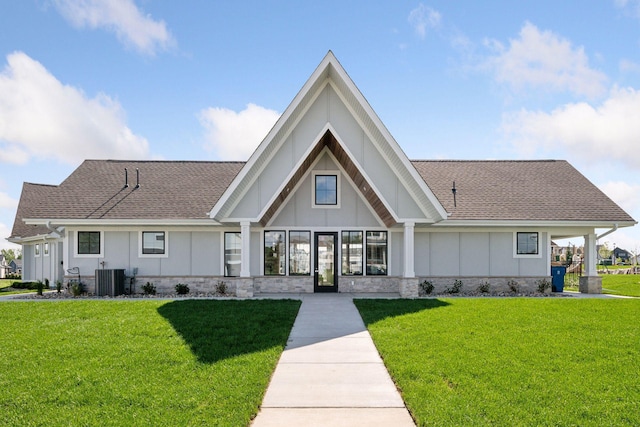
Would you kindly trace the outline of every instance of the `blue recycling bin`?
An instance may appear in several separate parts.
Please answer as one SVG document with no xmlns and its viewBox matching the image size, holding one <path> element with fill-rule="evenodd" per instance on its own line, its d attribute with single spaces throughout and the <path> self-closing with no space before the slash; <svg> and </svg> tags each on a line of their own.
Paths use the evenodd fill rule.
<svg viewBox="0 0 640 427">
<path fill-rule="evenodd" d="M 565 274 L 566 274 L 566 266 L 551 266 L 552 284 L 552 292 L 563 292 Z"/>
</svg>

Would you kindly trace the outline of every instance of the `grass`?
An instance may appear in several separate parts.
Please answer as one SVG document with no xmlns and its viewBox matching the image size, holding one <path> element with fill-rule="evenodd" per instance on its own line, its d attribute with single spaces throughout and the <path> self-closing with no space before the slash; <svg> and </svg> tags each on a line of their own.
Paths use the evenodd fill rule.
<svg viewBox="0 0 640 427">
<path fill-rule="evenodd" d="M 209 300 L 161 301 L 93 301 L 32 302 L 0 303 L 0 345 L 4 367 L 0 369 L 0 425 L 56 426 L 61 425 L 182 425 L 204 425 L 237 426 L 248 425 L 257 412 L 272 372 L 283 349 L 300 304 L 296 301 L 215 301 Z"/>
<path fill-rule="evenodd" d="M 613 275 L 602 275 L 602 281 L 603 293 L 610 294 L 640 297 L 640 275 Z"/>
<path fill-rule="evenodd" d="M 8 290 L 16 279 L 0 279 L 0 296 L 15 294 L 26 293 L 34 293 L 37 291 L 33 290 L 27 290 L 23 289 L 19 290 Z"/>
<path fill-rule="evenodd" d="M 506 425 L 513 426 L 546 425 L 563 426 L 640 425 L 640 382 L 637 377 L 640 370 L 640 300 L 622 300 L 543 298 L 477 299 L 458 298 L 419 300 L 354 300 L 391 375 L 396 382 L 409 409 L 419 425 L 458 426 Z"/>
</svg>

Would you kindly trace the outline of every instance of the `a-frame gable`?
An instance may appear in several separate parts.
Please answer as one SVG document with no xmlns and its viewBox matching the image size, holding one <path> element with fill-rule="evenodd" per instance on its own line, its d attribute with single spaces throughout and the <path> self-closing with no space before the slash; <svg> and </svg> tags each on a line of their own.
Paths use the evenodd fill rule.
<svg viewBox="0 0 640 427">
<path fill-rule="evenodd" d="M 210 212 L 210 217 L 221 222 L 252 221 L 266 224 L 287 196 L 287 192 L 305 170 L 305 166 L 314 160 L 319 151 L 328 147 L 385 225 L 391 226 L 404 218 L 398 212 L 399 201 L 392 202 L 398 187 L 402 190 L 404 202 L 408 200 L 417 207 L 418 215 L 413 212 L 410 221 L 430 223 L 439 222 L 447 217 L 447 213 L 390 134 L 332 53 L 329 52 L 231 184 Z M 339 127 L 345 120 L 354 125 L 362 136 L 357 138 L 345 137 L 349 141 L 360 138 L 364 140 L 360 153 L 353 155 L 335 130 L 327 133 L 334 126 Z M 377 171 L 381 169 L 388 171 L 399 184 L 392 188 L 383 188 L 389 180 L 380 177 L 376 186 Z M 322 102 L 340 105 L 340 113 L 331 114 Z M 370 166 L 365 164 L 365 159 L 372 159 Z M 350 132 L 339 129 L 346 134 Z"/>
</svg>

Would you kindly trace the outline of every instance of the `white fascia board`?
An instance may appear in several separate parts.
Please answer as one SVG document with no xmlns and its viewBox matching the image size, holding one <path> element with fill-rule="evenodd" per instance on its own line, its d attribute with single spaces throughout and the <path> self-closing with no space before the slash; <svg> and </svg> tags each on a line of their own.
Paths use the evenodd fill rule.
<svg viewBox="0 0 640 427">
<path fill-rule="evenodd" d="M 531 220 L 446 220 L 434 224 L 433 227 L 522 227 L 542 227 L 546 228 L 551 227 L 586 228 L 612 228 L 616 223 L 620 227 L 627 227 L 635 225 L 637 222 L 620 222 L 612 221 L 608 222 L 598 221 L 557 221 L 553 220 L 549 221 Z"/>
<path fill-rule="evenodd" d="M 6 240 L 12 243 L 18 244 L 22 244 L 40 241 L 53 240 L 61 240 L 60 236 L 54 236 L 52 232 L 51 234 L 41 234 L 33 236 L 26 237 L 24 238 L 20 237 L 12 238 L 7 238 Z"/>
<path fill-rule="evenodd" d="M 220 225 L 219 222 L 208 219 L 30 219 L 28 218 L 23 221 L 29 225 L 45 225 L 48 223 L 67 226 L 90 225 L 108 226 L 115 225 L 115 226 L 130 225 L 140 226 L 145 225 L 188 226 L 195 225 Z"/>
<path fill-rule="evenodd" d="M 442 219 L 446 219 L 448 214 L 442 205 L 435 196 L 424 180 L 419 174 L 397 142 L 380 119 L 368 102 L 344 70 L 337 70 L 346 85 L 365 111 L 389 146 L 405 168 L 412 177 L 433 206 Z M 332 84 L 334 90 L 359 124 L 373 144 L 377 145 L 377 141 L 371 133 L 366 125 L 362 122 L 349 103 L 338 88 Z M 403 179 L 401 174 L 393 168 L 396 175 L 411 194 L 410 186 Z M 416 200 L 426 217 L 430 217 L 424 206 Z"/>
<path fill-rule="evenodd" d="M 246 178 L 247 174 L 251 171 L 266 149 L 272 142 L 274 138 L 282 128 L 290 120 L 291 116 L 298 106 L 309 93 L 310 89 L 316 84 L 319 79 L 325 79 L 323 76 L 332 62 L 337 62 L 333 54 L 330 50 L 299 91 L 272 128 L 253 153 L 244 166 L 214 206 L 209 213 L 210 218 L 214 218 L 232 195 L 239 184 Z M 313 99 L 307 103 L 307 110 L 325 87 L 322 85 L 317 92 L 313 94 Z M 298 115 L 298 122 L 304 116 L 304 112 Z M 291 124 L 289 133 L 295 129 L 295 124 Z M 280 142 L 281 145 L 288 138 L 285 135 Z"/>
</svg>

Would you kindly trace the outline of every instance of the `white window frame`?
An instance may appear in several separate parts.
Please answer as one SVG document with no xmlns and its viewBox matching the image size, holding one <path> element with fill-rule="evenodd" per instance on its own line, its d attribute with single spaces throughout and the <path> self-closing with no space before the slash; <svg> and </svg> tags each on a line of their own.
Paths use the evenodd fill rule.
<svg viewBox="0 0 640 427">
<path fill-rule="evenodd" d="M 73 244 L 74 257 L 79 258 L 104 258 L 104 231 L 88 230 L 75 230 L 74 233 L 74 246 Z M 78 235 L 81 232 L 96 232 L 100 233 L 100 254 L 78 254 L 78 248 L 79 244 Z"/>
<path fill-rule="evenodd" d="M 541 240 L 542 236 L 542 233 L 537 231 L 517 231 L 513 233 L 513 258 L 542 258 L 542 244 Z M 517 240 L 518 233 L 537 234 L 537 254 L 519 254 L 518 251 L 518 238 Z"/>
<path fill-rule="evenodd" d="M 41 250 L 40 243 L 36 243 L 34 246 L 34 257 L 36 257 L 36 258 L 41 256 Z"/>
<path fill-rule="evenodd" d="M 318 170 L 316 171 L 312 171 L 311 190 L 311 198 L 312 208 L 319 209 L 340 209 L 341 193 L 341 175 L 340 171 L 334 170 Z M 316 204 L 316 175 L 325 176 L 336 176 L 336 204 Z"/>
<path fill-rule="evenodd" d="M 43 245 L 43 256 L 47 257 L 49 256 L 50 248 L 49 242 L 44 242 Z"/>
<path fill-rule="evenodd" d="M 138 258 L 168 258 L 169 254 L 169 232 L 165 230 L 141 230 L 138 234 Z M 143 233 L 148 232 L 155 233 L 164 233 L 164 249 L 165 249 L 163 254 L 143 254 Z"/>
</svg>

